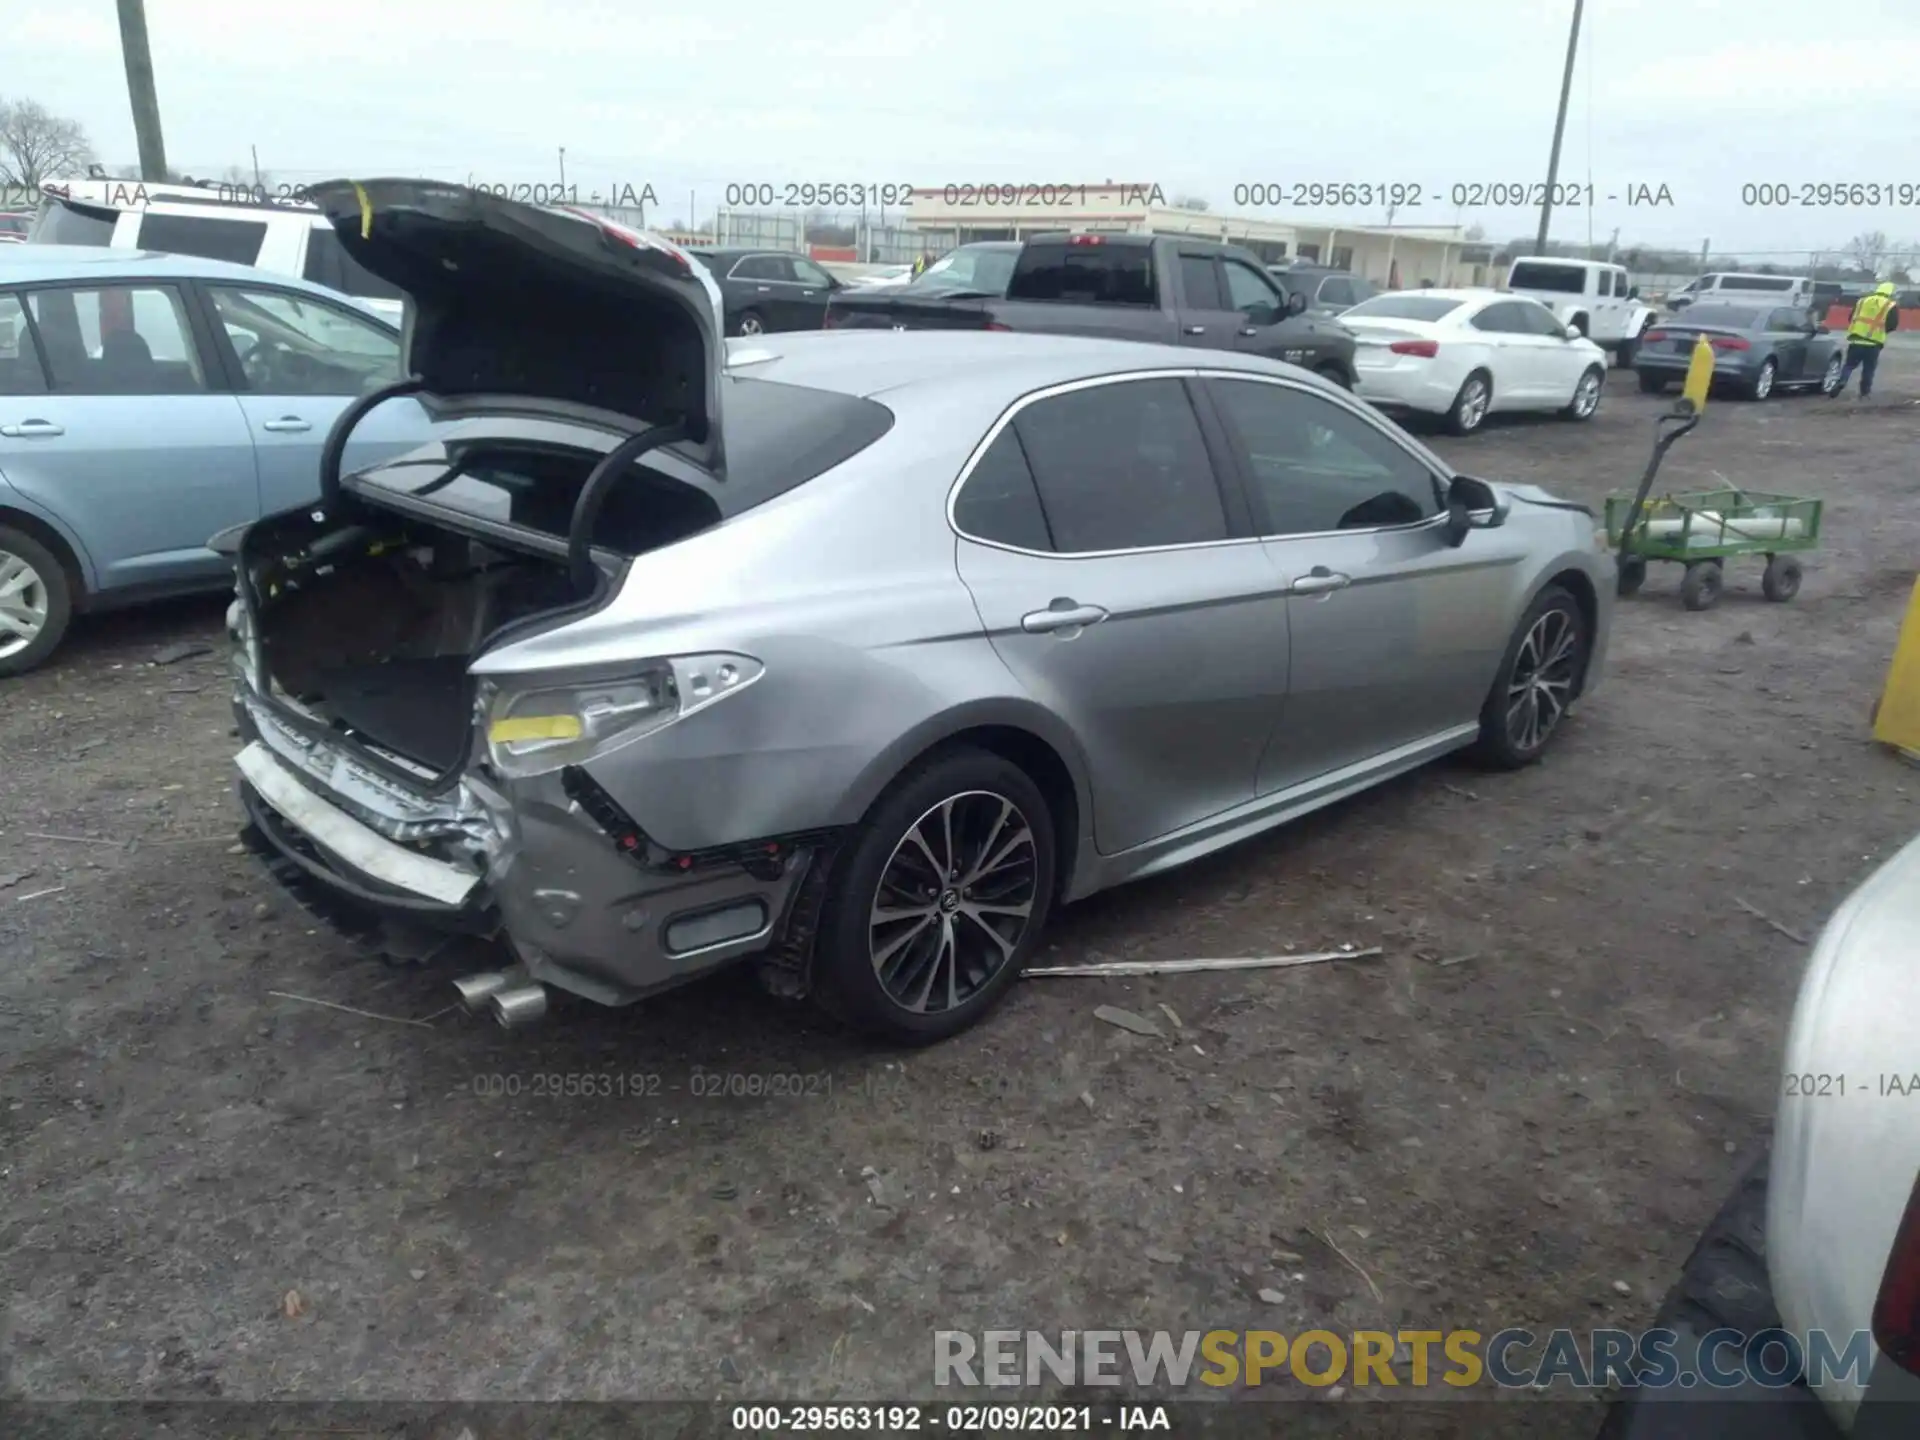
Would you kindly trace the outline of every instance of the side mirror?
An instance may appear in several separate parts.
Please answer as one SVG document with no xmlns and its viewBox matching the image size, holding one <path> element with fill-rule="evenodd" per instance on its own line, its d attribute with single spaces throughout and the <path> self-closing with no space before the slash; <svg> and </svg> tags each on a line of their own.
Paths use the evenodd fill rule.
<svg viewBox="0 0 1920 1440">
<path fill-rule="evenodd" d="M 1449 486 L 1447 496 L 1447 522 L 1444 533 L 1447 543 L 1453 547 L 1462 546 L 1471 530 L 1499 528 L 1507 518 L 1509 503 L 1484 481 L 1468 476 L 1455 476 Z"/>
<path fill-rule="evenodd" d="M 1286 315 L 1292 316 L 1304 313 L 1307 308 L 1307 299 L 1304 293 L 1296 291 L 1289 294 L 1286 305 Z"/>
</svg>

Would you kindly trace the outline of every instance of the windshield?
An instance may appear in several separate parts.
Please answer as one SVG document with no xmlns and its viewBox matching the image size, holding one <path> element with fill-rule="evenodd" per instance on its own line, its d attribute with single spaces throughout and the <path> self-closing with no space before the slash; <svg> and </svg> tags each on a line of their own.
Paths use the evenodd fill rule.
<svg viewBox="0 0 1920 1440">
<path fill-rule="evenodd" d="M 1345 311 L 1341 316 L 1342 320 L 1361 318 L 1389 318 L 1419 321 L 1436 321 L 1460 307 L 1462 302 L 1454 299 L 1413 294 L 1386 294 L 1365 301 Z"/>
<path fill-rule="evenodd" d="M 1018 256 L 1018 250 L 981 247 L 961 247 L 935 262 L 919 277 L 905 288 L 905 293 L 919 294 L 960 289 L 972 290 L 991 295 L 1004 295 Z"/>
<path fill-rule="evenodd" d="M 1689 308 L 1686 319 L 1687 325 L 1700 326 L 1715 326 L 1733 329 L 1760 329 L 1760 311 L 1752 308 L 1711 304 L 1697 304 Z"/>
<path fill-rule="evenodd" d="M 1509 287 L 1516 290 L 1540 290 L 1557 293 L 1582 294 L 1586 286 L 1587 271 L 1581 266 L 1554 263 L 1523 261 L 1514 265 L 1509 278 Z"/>
</svg>

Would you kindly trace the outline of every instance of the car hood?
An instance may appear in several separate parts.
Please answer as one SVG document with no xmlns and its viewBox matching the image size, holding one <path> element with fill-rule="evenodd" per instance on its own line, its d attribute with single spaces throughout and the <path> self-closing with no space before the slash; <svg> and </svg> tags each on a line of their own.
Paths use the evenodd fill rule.
<svg viewBox="0 0 1920 1440">
<path fill-rule="evenodd" d="M 453 184 L 417 179 L 340 180 L 313 185 L 309 193 L 354 259 L 407 295 L 402 345 L 407 372 L 423 381 L 426 397 L 453 403 L 558 406 L 611 416 L 635 430 L 678 422 L 692 441 L 683 447 L 716 475 L 724 472 L 720 399 L 725 350 L 721 295 L 708 270 L 671 242 L 582 212 L 529 205 Z"/>
<path fill-rule="evenodd" d="M 1871 1325 L 1872 1310 L 1893 1238 L 1920 1166 L 1920 1098 L 1907 1092 L 1920 1068 L 1920 1043 L 1911 1018 L 1920 1011 L 1920 837 L 1890 858 L 1841 904 L 1814 945 L 1799 991 L 1785 1049 L 1783 1086 L 1776 1120 L 1769 1185 L 1766 1251 L 1773 1291 L 1786 1327 L 1797 1335 L 1823 1329 L 1837 1348 Z M 1845 1379 L 1828 1383 L 1821 1397 L 1845 1414 L 1859 1402 L 1859 1388 Z M 1882 1093 L 1895 1076 L 1901 1089 Z"/>
</svg>

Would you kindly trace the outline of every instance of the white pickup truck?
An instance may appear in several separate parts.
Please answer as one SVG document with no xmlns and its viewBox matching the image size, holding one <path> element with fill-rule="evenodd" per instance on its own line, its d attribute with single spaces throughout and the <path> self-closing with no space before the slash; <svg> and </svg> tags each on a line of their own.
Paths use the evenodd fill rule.
<svg viewBox="0 0 1920 1440">
<path fill-rule="evenodd" d="M 1518 257 L 1512 262 L 1504 289 L 1536 299 L 1550 308 L 1558 319 L 1611 353 L 1622 367 L 1632 367 L 1642 335 L 1655 318 L 1654 310 L 1642 302 L 1624 266 L 1603 262 L 1552 257 Z"/>
</svg>

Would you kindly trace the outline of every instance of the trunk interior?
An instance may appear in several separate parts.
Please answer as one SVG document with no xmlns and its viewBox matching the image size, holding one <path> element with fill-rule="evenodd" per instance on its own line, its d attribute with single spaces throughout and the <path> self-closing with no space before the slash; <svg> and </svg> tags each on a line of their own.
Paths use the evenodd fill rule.
<svg viewBox="0 0 1920 1440">
<path fill-rule="evenodd" d="M 469 752 L 473 720 L 473 687 L 466 668 L 487 638 L 505 624 L 578 603 L 563 563 L 497 548 L 454 532 L 409 522 L 340 531 L 302 547 L 307 564 L 286 564 L 257 579 L 262 665 L 275 688 L 347 739 L 382 749 L 437 775 L 459 766 Z"/>
</svg>

